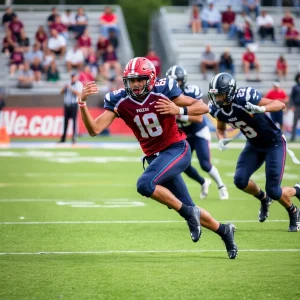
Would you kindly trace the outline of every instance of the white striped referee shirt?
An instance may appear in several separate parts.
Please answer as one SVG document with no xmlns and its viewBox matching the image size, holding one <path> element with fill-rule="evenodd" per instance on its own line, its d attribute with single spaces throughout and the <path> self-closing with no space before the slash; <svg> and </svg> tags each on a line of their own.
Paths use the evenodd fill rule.
<svg viewBox="0 0 300 300">
<path fill-rule="evenodd" d="M 70 82 L 69 86 L 71 87 L 67 89 L 66 89 L 64 93 L 64 104 L 68 106 L 72 105 L 77 104 L 78 100 L 78 96 L 70 91 L 72 90 L 76 90 L 77 92 L 81 92 L 83 87 L 83 85 L 80 81 L 76 81 L 75 83 Z"/>
</svg>

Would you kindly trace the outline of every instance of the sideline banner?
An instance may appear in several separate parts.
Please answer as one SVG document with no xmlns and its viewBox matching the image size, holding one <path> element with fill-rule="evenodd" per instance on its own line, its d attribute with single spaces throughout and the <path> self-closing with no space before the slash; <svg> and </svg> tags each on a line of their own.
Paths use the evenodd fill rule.
<svg viewBox="0 0 300 300">
<path fill-rule="evenodd" d="M 13 107 L 11 108 L 6 108 L 0 112 L 0 127 L 6 127 L 7 132 L 10 137 L 40 137 L 50 138 L 53 137 L 61 137 L 63 130 L 64 115 L 63 108 L 33 108 Z M 132 135 L 132 132 L 122 119 L 117 118 L 110 127 L 109 130 L 111 134 L 119 134 Z M 77 130 L 79 135 L 87 134 L 87 131 L 84 126 L 80 117 L 80 112 L 78 112 L 78 123 Z M 93 117 L 96 117 L 102 113 L 105 109 L 97 108 L 88 108 Z M 67 135 L 70 136 L 72 133 L 72 121 L 69 119 L 69 123 Z"/>
</svg>

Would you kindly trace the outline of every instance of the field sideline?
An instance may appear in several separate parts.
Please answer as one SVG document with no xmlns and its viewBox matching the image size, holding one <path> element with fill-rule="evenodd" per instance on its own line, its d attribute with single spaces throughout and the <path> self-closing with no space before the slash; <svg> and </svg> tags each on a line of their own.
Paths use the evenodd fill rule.
<svg viewBox="0 0 300 300">
<path fill-rule="evenodd" d="M 237 227 L 236 240 L 239 247 L 239 254 L 236 260 L 229 260 L 221 239 L 215 234 L 204 229 L 199 243 L 192 243 L 187 226 L 177 214 L 152 200 L 141 197 L 136 191 L 135 182 L 143 170 L 140 159 L 142 152 L 137 148 L 121 149 L 112 144 L 114 149 L 96 148 L 90 143 L 75 147 L 64 146 L 57 149 L 53 146 L 5 148 L 0 150 L 0 259 L 0 299 L 156 299 L 207 299 L 216 300 L 249 299 L 300 300 L 300 233 L 288 233 L 288 214 L 277 202 L 273 203 L 270 209 L 270 218 L 264 223 L 258 223 L 257 218 L 259 206 L 258 201 L 236 189 L 232 181 L 237 157 L 241 150 L 233 146 L 231 150 L 223 152 L 212 148 L 212 161 L 220 171 L 230 193 L 230 200 L 220 201 L 214 183 L 206 200 L 199 200 L 200 188 L 197 183 L 184 176 L 192 197 L 197 204 L 209 210 L 214 217 L 223 222 L 234 222 Z M 300 166 L 294 164 L 288 156 L 283 185 L 293 185 L 300 180 Z M 265 178 L 263 166 L 253 178 L 263 186 Z M 299 144 L 291 144 L 296 156 L 300 158 Z M 193 164 L 199 171 L 199 165 L 194 157 Z M 300 204 L 294 197 L 295 206 Z"/>
</svg>

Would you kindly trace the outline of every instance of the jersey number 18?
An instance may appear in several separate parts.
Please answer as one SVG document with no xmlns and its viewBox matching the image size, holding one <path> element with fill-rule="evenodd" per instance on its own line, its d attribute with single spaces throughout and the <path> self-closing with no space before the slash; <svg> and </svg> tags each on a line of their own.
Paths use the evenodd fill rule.
<svg viewBox="0 0 300 300">
<path fill-rule="evenodd" d="M 156 114 L 154 113 L 147 113 L 149 114 L 144 114 L 140 119 L 140 115 L 136 115 L 133 120 L 137 125 L 143 138 L 156 137 L 162 134 L 163 131 Z"/>
</svg>

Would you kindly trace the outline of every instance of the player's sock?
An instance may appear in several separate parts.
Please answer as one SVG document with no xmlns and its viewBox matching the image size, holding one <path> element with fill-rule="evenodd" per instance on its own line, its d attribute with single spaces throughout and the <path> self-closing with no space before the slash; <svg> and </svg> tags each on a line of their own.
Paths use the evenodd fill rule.
<svg viewBox="0 0 300 300">
<path fill-rule="evenodd" d="M 188 206 L 183 203 L 182 204 L 181 208 L 178 211 L 179 214 L 185 219 L 186 219 L 191 215 L 193 208 L 192 206 Z"/>
<path fill-rule="evenodd" d="M 185 172 L 188 176 L 202 185 L 204 184 L 205 180 L 198 172 L 194 167 L 190 166 L 189 166 L 187 170 Z"/>
<path fill-rule="evenodd" d="M 298 184 L 294 186 L 294 187 L 296 191 L 295 197 L 296 196 L 300 201 L 300 187 L 299 182 Z"/>
<path fill-rule="evenodd" d="M 292 203 L 290 207 L 286 208 L 286 209 L 289 214 L 290 215 L 294 213 L 296 208 L 293 203 Z"/>
<path fill-rule="evenodd" d="M 219 173 L 218 169 L 214 166 L 213 165 L 211 169 L 208 173 L 210 176 L 216 183 L 219 188 L 223 186 L 224 186 L 224 184 Z"/>
<path fill-rule="evenodd" d="M 265 192 L 261 190 L 260 190 L 258 194 L 256 195 L 254 195 L 254 197 L 260 200 L 263 200 L 266 196 Z"/>
<path fill-rule="evenodd" d="M 214 232 L 217 234 L 222 237 L 222 235 L 223 237 L 226 231 L 226 227 L 225 224 L 220 223 L 219 228 Z"/>
</svg>

